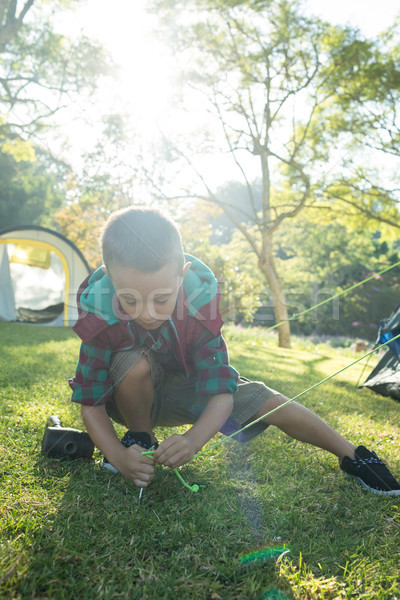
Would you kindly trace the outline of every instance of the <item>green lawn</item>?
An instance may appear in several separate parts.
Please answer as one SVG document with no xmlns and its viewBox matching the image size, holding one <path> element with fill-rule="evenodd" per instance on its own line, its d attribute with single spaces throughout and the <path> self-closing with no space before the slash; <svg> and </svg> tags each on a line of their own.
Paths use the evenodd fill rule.
<svg viewBox="0 0 400 600">
<path fill-rule="evenodd" d="M 138 505 L 138 489 L 128 481 L 98 468 L 99 454 L 91 461 L 53 460 L 40 456 L 40 444 L 48 414 L 59 414 L 64 425 L 81 428 L 79 408 L 70 403 L 66 378 L 74 373 L 79 342 L 70 330 L 2 323 L 0 327 L 0 414 L 1 508 L 0 597 L 6 599 L 67 600 L 140 599 L 151 600 L 336 599 L 359 598 L 400 599 L 400 498 L 384 498 L 367 493 L 344 477 L 333 456 L 290 439 L 273 429 L 244 447 L 233 441 L 219 445 L 180 471 L 188 482 L 203 482 L 208 486 L 195 495 L 183 487 L 171 470 L 159 468 L 151 486 L 144 491 L 142 501 Z M 394 473 L 400 476 L 400 403 L 354 388 L 363 366 L 361 362 L 300 399 L 352 441 L 365 444 L 389 462 Z M 275 337 L 259 331 L 226 328 L 232 363 L 247 377 L 264 381 L 291 397 L 354 360 L 349 350 L 297 341 L 291 350 L 278 349 L 274 344 Z M 259 559 L 251 561 L 242 557 L 259 550 Z M 163 439 L 169 431 L 158 429 L 157 437 Z"/>
</svg>

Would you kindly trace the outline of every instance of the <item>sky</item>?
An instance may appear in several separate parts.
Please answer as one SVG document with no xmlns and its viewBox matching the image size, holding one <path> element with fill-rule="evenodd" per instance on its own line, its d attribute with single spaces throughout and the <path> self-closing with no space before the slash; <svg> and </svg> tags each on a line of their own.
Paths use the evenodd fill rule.
<svg viewBox="0 0 400 600">
<path fill-rule="evenodd" d="M 397 0 L 307 0 L 311 12 L 335 24 L 349 24 L 357 26 L 367 35 L 376 35 L 383 29 L 391 25 L 396 17 L 400 12 L 400 4 Z"/>
<path fill-rule="evenodd" d="M 95 109 L 87 106 L 87 121 L 91 120 L 91 111 L 116 112 L 121 111 L 129 114 L 138 134 L 151 138 L 161 128 L 172 126 L 174 117 L 183 120 L 183 115 L 171 116 L 169 101 L 176 92 L 173 75 L 173 63 L 162 44 L 152 35 L 152 29 L 156 23 L 156 17 L 145 12 L 145 0 L 87 0 L 68 16 L 62 15 L 62 29 L 77 35 L 84 34 L 98 39 L 112 55 L 116 63 L 120 65 L 118 77 L 113 83 L 107 82 L 101 89 L 101 101 Z M 310 12 L 336 24 L 349 24 L 357 26 L 367 35 L 373 36 L 392 24 L 395 18 L 400 12 L 399 0 L 307 0 Z M 92 126 L 86 127 L 77 123 L 73 111 L 67 111 L 63 116 L 62 126 L 69 131 L 71 146 L 76 150 L 75 155 L 86 149 L 94 130 Z M 214 170 L 212 166 L 207 169 L 215 186 L 218 184 L 226 168 L 219 163 Z"/>
</svg>

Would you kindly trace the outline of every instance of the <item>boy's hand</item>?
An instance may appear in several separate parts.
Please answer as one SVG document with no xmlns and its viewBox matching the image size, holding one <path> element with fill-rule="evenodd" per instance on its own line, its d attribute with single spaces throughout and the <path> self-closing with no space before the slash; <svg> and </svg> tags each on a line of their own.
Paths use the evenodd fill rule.
<svg viewBox="0 0 400 600">
<path fill-rule="evenodd" d="M 143 449 L 136 444 L 126 448 L 121 445 L 121 453 L 111 462 L 123 475 L 132 481 L 137 486 L 141 488 L 148 486 L 154 477 L 154 462 L 152 458 L 142 455 Z"/>
<path fill-rule="evenodd" d="M 184 435 L 174 434 L 162 442 L 154 454 L 153 457 L 156 463 L 162 465 L 174 468 L 180 467 L 190 461 L 193 457 L 195 453 L 195 449 L 189 437 Z"/>
</svg>

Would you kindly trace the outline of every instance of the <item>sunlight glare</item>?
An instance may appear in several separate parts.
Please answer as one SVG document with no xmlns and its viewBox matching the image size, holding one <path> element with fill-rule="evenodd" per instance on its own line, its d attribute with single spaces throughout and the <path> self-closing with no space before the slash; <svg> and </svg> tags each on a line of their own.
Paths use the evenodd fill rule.
<svg viewBox="0 0 400 600">
<path fill-rule="evenodd" d="M 146 0 L 113 0 L 88 0 L 67 16 L 63 15 L 63 29 L 76 35 L 82 34 L 98 40 L 112 56 L 118 68 L 114 81 L 107 80 L 101 87 L 101 100 L 95 109 L 86 109 L 87 127 L 63 123 L 68 130 L 72 145 L 86 152 L 91 141 L 101 130 L 102 114 L 119 113 L 128 115 L 133 133 L 131 157 L 133 163 L 138 149 L 138 140 L 158 144 L 161 139 L 160 133 L 172 139 L 185 138 L 189 132 L 211 129 L 210 147 L 214 144 L 214 148 L 198 147 L 196 160 L 199 168 L 205 169 L 211 188 L 231 179 L 241 178 L 230 156 L 218 154 L 218 132 L 209 122 L 203 101 L 194 94 L 187 105 L 190 109 L 185 111 L 180 107 L 180 92 L 175 59 L 155 33 L 157 26 L 157 15 L 146 13 Z M 340 0 L 329 9 L 318 0 L 306 0 L 309 11 L 336 22 L 351 22 L 365 28 L 375 22 L 375 32 L 392 23 L 397 4 L 394 0 L 383 0 L 379 6 L 369 0 L 357 0 L 351 3 Z M 253 167 L 254 160 L 248 160 L 251 164 L 249 178 L 257 177 L 259 166 Z M 382 3 L 387 10 L 381 11 Z"/>
<path fill-rule="evenodd" d="M 97 38 L 112 55 L 118 68 L 117 78 L 108 93 L 119 106 L 124 106 L 138 116 L 134 120 L 140 122 L 156 119 L 162 115 L 172 93 L 171 78 L 172 70 L 169 57 L 163 46 L 150 31 L 156 22 L 155 16 L 146 13 L 144 0 L 129 2 L 125 0 L 115 0 L 111 3 L 107 0 L 89 0 L 83 13 L 79 17 L 80 22 L 85 24 L 85 34 Z"/>
</svg>

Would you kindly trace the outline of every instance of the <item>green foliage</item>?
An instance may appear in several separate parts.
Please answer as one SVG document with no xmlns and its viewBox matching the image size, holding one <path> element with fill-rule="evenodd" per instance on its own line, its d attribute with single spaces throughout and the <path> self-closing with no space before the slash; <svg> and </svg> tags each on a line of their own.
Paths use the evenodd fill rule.
<svg viewBox="0 0 400 600">
<path fill-rule="evenodd" d="M 33 162 L 25 161 L 17 161 L 13 155 L 0 152 L 0 220 L 1 228 L 32 224 L 48 226 L 52 226 L 54 214 L 64 201 L 63 184 L 63 167 L 54 163 L 51 159 L 38 149 L 35 154 L 37 159 Z"/>
<path fill-rule="evenodd" d="M 223 282 L 222 289 L 222 303 L 224 318 L 234 323 L 243 322 L 252 323 L 257 310 L 262 304 L 261 293 L 265 286 L 265 281 L 258 267 L 255 254 L 249 248 L 240 231 L 235 231 L 230 242 L 219 247 L 223 257 L 220 268 L 217 272 L 219 281 Z"/>
<path fill-rule="evenodd" d="M 400 96 L 400 46 L 399 41 L 400 21 L 396 21 L 394 25 L 375 39 L 364 38 L 358 30 L 331 28 L 327 35 L 331 49 L 329 60 L 325 66 L 326 76 L 323 86 L 327 99 L 325 105 L 318 108 L 318 117 L 325 128 L 324 139 L 342 149 L 343 154 L 341 158 L 342 172 L 339 176 L 325 178 L 324 186 L 315 191 L 317 199 L 324 199 L 326 207 L 333 208 L 334 212 L 342 211 L 355 221 L 361 219 L 361 227 L 371 226 L 399 227 L 399 194 L 396 174 L 399 168 L 400 150 L 400 123 L 397 112 Z"/>
<path fill-rule="evenodd" d="M 100 231 L 111 212 L 136 204 L 143 204 L 142 199 L 134 196 L 133 187 L 136 173 L 131 163 L 131 158 L 126 148 L 127 139 L 132 139 L 132 134 L 127 126 L 123 115 L 117 114 L 111 114 L 103 117 L 103 127 L 98 140 L 91 152 L 87 152 L 82 156 L 84 167 L 80 173 L 70 173 L 66 185 L 66 200 L 63 207 L 55 214 L 55 221 L 60 231 L 80 248 L 88 261 L 93 267 L 101 266 L 102 262 L 99 240 Z"/>
<path fill-rule="evenodd" d="M 298 313 L 337 294 L 377 272 L 399 261 L 398 242 L 387 241 L 378 231 L 373 234 L 368 230 L 354 232 L 339 222 L 328 224 L 302 219 L 294 223 L 286 223 L 277 234 L 278 262 L 283 278 L 288 300 L 290 314 Z M 387 273 L 307 314 L 297 322 L 292 322 L 292 330 L 299 333 L 311 333 L 345 335 L 375 340 L 379 321 L 390 314 L 399 301 L 400 289 L 400 266 Z"/>
<path fill-rule="evenodd" d="M 16 162 L 25 161 L 34 161 L 36 157 L 35 151 L 33 146 L 31 143 L 24 141 L 20 139 L 12 139 L 14 140 L 9 140 L 4 143 L 0 152 L 9 154 L 13 157 Z"/>
<path fill-rule="evenodd" d="M 370 166 L 363 166 L 354 169 L 354 176 L 343 177 L 331 183 L 323 190 L 322 194 L 317 191 L 316 196 L 323 196 L 327 222 L 335 222 L 340 221 L 355 232 L 368 229 L 372 234 L 378 227 L 385 238 L 394 240 L 399 236 L 400 220 L 398 191 L 387 187 L 391 182 L 386 178 L 386 189 L 384 179 L 381 175 L 380 169 Z"/>
<path fill-rule="evenodd" d="M 216 245 L 211 242 L 211 237 L 213 233 L 211 222 L 219 222 L 220 211 L 216 210 L 211 203 L 197 203 L 191 210 L 186 212 L 180 221 L 184 251 L 197 257 L 209 266 L 218 279 L 221 294 L 220 305 L 221 314 L 225 322 L 251 322 L 257 309 L 260 305 L 260 291 L 264 286 L 263 279 L 256 264 L 256 256 L 250 252 L 246 243 L 238 232 L 234 232 L 232 239 L 227 244 Z"/>
<path fill-rule="evenodd" d="M 3 117 L 0 127 L 0 140 L 24 139 L 43 129 L 51 116 L 70 102 L 74 94 L 94 93 L 99 76 L 110 74 L 111 65 L 102 47 L 82 35 L 79 40 L 70 39 L 57 32 L 52 19 L 53 15 L 73 5 L 75 2 L 56 2 L 50 7 L 48 3 L 42 0 L 34 2 L 27 0 L 22 6 L 13 0 L 4 0 L 0 12 L 0 111 Z"/>
<path fill-rule="evenodd" d="M 57 31 L 54 16 L 72 7 L 80 0 L 61 0 L 50 3 L 44 0 L 27 0 L 23 3 L 18 3 L 13 0 L 4 0 L 0 6 L 0 123 L 0 219 L 2 227 L 24 224 L 54 225 L 53 220 L 55 213 L 63 204 L 66 192 L 65 185 L 66 167 L 30 141 L 50 124 L 52 116 L 78 96 L 94 94 L 99 78 L 111 73 L 111 63 L 100 45 L 91 41 L 84 35 L 77 39 L 70 39 Z"/>
<path fill-rule="evenodd" d="M 331 59 L 327 67 L 331 76 L 326 82 L 326 89 L 331 92 L 331 123 L 337 120 L 341 129 L 346 132 L 351 132 L 359 143 L 363 134 L 369 137 L 364 141 L 371 145 L 374 138 L 376 146 L 380 138 L 382 150 L 389 152 L 394 151 L 398 156 L 399 150 L 398 142 L 399 124 L 396 116 L 392 112 L 398 102 L 400 85 L 400 46 L 398 42 L 400 26 L 400 20 L 376 39 L 364 38 L 357 30 L 332 28 L 331 33 L 337 42 L 336 48 L 331 51 Z M 385 130 L 387 135 L 383 136 Z"/>
</svg>

